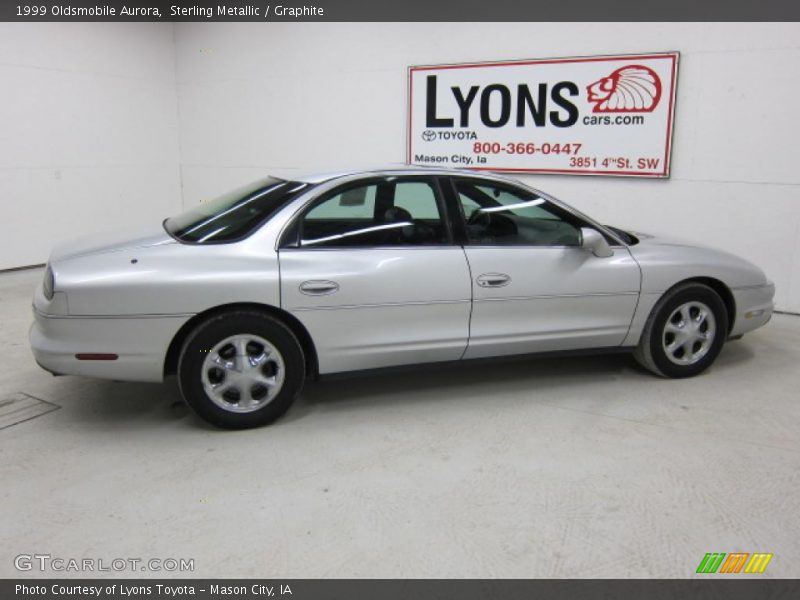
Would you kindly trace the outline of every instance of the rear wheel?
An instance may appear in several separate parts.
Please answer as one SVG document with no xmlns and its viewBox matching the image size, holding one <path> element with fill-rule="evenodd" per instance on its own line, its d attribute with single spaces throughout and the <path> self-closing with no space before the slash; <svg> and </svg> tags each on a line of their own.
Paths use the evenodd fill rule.
<svg viewBox="0 0 800 600">
<path fill-rule="evenodd" d="M 281 322 L 263 313 L 243 310 L 221 314 L 202 323 L 189 335 L 183 347 L 178 366 L 178 379 L 181 392 L 185 400 L 200 417 L 219 427 L 237 429 L 261 426 L 274 421 L 286 412 L 301 390 L 305 376 L 304 356 L 300 344 L 292 332 Z"/>
<path fill-rule="evenodd" d="M 649 370 L 664 377 L 681 378 L 697 375 L 710 366 L 719 354 L 728 332 L 728 318 L 725 306 L 718 294 L 708 286 L 697 283 L 686 283 L 670 290 L 657 304 L 647 322 L 635 354 L 637 361 Z"/>
</svg>

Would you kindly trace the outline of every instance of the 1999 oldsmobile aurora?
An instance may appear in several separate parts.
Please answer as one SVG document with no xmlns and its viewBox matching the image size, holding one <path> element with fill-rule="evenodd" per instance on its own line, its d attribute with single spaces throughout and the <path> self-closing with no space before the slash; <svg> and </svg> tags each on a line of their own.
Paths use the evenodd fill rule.
<svg viewBox="0 0 800 600">
<path fill-rule="evenodd" d="M 290 181 L 268 177 L 163 222 L 140 235 L 123 240 L 91 239 L 55 248 L 35 296 L 31 344 L 37 362 L 49 372 L 119 380 L 157 382 L 175 373 L 184 399 L 203 418 L 219 427 L 242 428 L 271 423 L 288 409 L 309 376 L 392 366 L 542 352 L 612 348 L 631 351 L 642 366 L 663 377 L 688 377 L 700 373 L 714 361 L 726 341 L 764 325 L 772 315 L 774 287 L 759 268 L 730 254 L 604 226 L 553 198 L 506 177 L 424 168 L 408 168 L 296 178 Z"/>
</svg>

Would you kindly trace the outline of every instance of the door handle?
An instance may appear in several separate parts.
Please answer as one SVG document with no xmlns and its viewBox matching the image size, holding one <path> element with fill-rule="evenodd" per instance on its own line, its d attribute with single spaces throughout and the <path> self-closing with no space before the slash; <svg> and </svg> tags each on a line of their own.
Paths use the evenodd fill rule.
<svg viewBox="0 0 800 600">
<path fill-rule="evenodd" d="M 301 293 L 308 295 L 327 295 L 335 293 L 339 290 L 339 286 L 336 282 L 323 280 L 309 280 L 300 284 L 299 289 Z"/>
<path fill-rule="evenodd" d="M 476 280 L 479 286 L 484 287 L 503 287 L 507 285 L 511 282 L 511 278 L 509 275 L 502 273 L 486 273 L 477 277 Z"/>
</svg>

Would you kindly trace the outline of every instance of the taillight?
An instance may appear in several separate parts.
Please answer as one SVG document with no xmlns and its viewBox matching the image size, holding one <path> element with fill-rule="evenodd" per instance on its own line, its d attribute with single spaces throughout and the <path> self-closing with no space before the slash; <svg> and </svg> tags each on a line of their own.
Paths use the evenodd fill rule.
<svg viewBox="0 0 800 600">
<path fill-rule="evenodd" d="M 45 270 L 43 284 L 43 294 L 48 300 L 52 300 L 54 296 L 54 286 L 55 288 L 54 274 L 49 264 Z"/>
</svg>

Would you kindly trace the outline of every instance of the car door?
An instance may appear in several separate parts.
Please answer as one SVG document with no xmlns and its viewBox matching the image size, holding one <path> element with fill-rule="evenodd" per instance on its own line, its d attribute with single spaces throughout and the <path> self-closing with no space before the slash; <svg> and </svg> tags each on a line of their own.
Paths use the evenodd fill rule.
<svg viewBox="0 0 800 600">
<path fill-rule="evenodd" d="M 281 304 L 307 328 L 316 346 L 320 374 L 415 363 L 460 359 L 467 345 L 471 299 L 470 274 L 462 247 L 454 244 L 438 180 L 430 177 L 386 176 L 344 184 L 311 202 L 290 227 L 280 245 Z"/>
<path fill-rule="evenodd" d="M 614 241 L 613 257 L 600 258 L 580 247 L 580 228 L 591 225 L 570 211 L 526 189 L 484 179 L 465 178 L 453 180 L 454 190 L 463 214 L 468 242 L 465 249 L 472 275 L 473 302 L 467 358 L 523 353 L 619 346 L 625 338 L 637 304 L 640 285 L 640 270 L 627 248 Z"/>
</svg>

